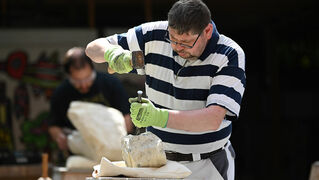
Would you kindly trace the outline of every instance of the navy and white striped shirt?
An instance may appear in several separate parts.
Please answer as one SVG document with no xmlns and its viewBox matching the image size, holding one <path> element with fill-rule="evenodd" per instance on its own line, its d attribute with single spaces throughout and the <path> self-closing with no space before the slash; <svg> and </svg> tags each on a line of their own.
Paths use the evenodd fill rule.
<svg viewBox="0 0 319 180">
<path fill-rule="evenodd" d="M 218 130 L 214 131 L 198 132 L 192 132 L 168 128 L 148 127 L 148 131 L 152 132 L 161 138 L 164 143 L 165 150 L 174 151 L 181 153 L 205 153 L 213 151 L 220 148 L 227 142 L 230 137 L 232 129 L 231 118 L 237 118 L 239 114 L 241 101 L 245 88 L 245 56 L 241 47 L 228 37 L 219 34 L 213 21 L 213 34 L 201 56 L 196 60 L 187 61 L 174 52 L 169 42 L 165 41 L 165 35 L 168 24 L 167 20 L 155 22 L 146 23 L 131 29 L 126 33 L 120 34 L 116 34 L 107 38 L 111 44 L 118 44 L 131 51 L 142 50 L 145 56 L 145 69 L 137 70 L 137 74 L 146 74 L 145 88 L 147 97 L 151 100 L 156 107 L 178 110 L 192 110 L 201 109 L 213 105 L 218 105 L 227 109 L 227 115 Z"/>
</svg>

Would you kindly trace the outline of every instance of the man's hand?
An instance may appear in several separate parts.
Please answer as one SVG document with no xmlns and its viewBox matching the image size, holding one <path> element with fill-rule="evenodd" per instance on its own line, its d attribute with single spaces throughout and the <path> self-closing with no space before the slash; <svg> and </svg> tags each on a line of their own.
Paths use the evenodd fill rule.
<svg viewBox="0 0 319 180">
<path fill-rule="evenodd" d="M 118 45 L 111 45 L 106 51 L 104 55 L 104 59 L 108 62 L 110 68 L 116 72 L 121 74 L 123 73 L 127 73 L 133 70 L 131 63 L 132 55 L 131 51 L 125 50 L 120 46 Z"/>
<path fill-rule="evenodd" d="M 61 148 L 62 152 L 64 150 L 68 150 L 67 140 L 67 136 L 65 134 L 61 133 L 62 134 L 58 134 L 55 140 L 56 140 L 56 142 L 60 150 Z"/>
<path fill-rule="evenodd" d="M 63 151 L 68 150 L 67 139 L 66 133 L 65 135 L 63 131 L 60 127 L 56 126 L 52 126 L 48 129 L 50 136 L 51 134 L 51 137 L 57 144 L 59 148 L 59 149 Z"/>
<path fill-rule="evenodd" d="M 152 103 L 151 101 L 145 98 L 142 98 L 142 102 L 140 104 L 137 99 L 138 98 L 129 98 L 129 102 L 131 103 L 131 109 L 130 107 L 131 117 L 133 122 L 135 126 L 139 127 L 143 127 L 154 126 L 163 127 L 163 128 L 167 126 L 168 116 L 169 112 L 165 109 L 156 108 Z"/>
</svg>

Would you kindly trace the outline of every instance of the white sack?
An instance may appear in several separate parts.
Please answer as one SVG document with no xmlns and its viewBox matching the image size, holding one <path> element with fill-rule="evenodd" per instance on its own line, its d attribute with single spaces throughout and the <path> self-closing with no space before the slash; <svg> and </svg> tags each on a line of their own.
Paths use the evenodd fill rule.
<svg viewBox="0 0 319 180">
<path fill-rule="evenodd" d="M 93 148 L 86 143 L 79 132 L 80 131 L 73 130 L 72 133 L 67 136 L 68 139 L 67 144 L 68 142 L 68 146 L 71 152 L 76 155 L 81 155 L 93 161 L 98 162 L 99 162 L 100 158 L 95 152 Z"/>
<path fill-rule="evenodd" d="M 99 158 L 106 157 L 111 160 L 114 161 L 122 160 L 121 149 L 121 138 L 126 135 L 126 131 L 125 122 L 124 118 L 121 112 L 116 109 L 109 107 L 104 106 L 100 104 L 84 102 L 77 101 L 73 101 L 70 105 L 68 112 L 68 116 L 71 121 L 76 128 L 80 133 L 84 140 L 94 151 Z"/>
<path fill-rule="evenodd" d="M 168 160 L 166 164 L 166 165 L 163 166 L 158 168 L 136 168 L 126 167 L 125 163 L 124 161 L 112 162 L 107 159 L 108 158 L 103 157 L 99 165 L 94 166 L 94 170 L 92 174 L 93 177 L 95 178 L 107 176 L 116 176 L 123 175 L 127 177 L 151 178 L 184 178 L 190 175 L 192 173 L 191 172 L 188 168 L 181 164 L 177 162 Z"/>
<path fill-rule="evenodd" d="M 68 170 L 92 170 L 92 169 L 97 163 L 93 161 L 82 156 L 79 156 L 73 155 L 68 157 L 66 162 L 66 166 Z"/>
</svg>

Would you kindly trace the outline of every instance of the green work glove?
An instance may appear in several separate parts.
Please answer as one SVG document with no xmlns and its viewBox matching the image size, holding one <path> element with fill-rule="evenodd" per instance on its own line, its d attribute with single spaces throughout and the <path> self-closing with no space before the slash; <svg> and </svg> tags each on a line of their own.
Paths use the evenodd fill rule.
<svg viewBox="0 0 319 180">
<path fill-rule="evenodd" d="M 133 122 L 135 126 L 140 127 L 156 126 L 164 128 L 167 126 L 168 116 L 168 110 L 164 109 L 157 108 L 153 105 L 151 101 L 145 98 L 142 98 L 142 103 L 137 102 L 137 97 L 135 98 L 129 98 L 129 102 L 131 103 L 131 109 L 130 107 L 131 117 Z"/>
<path fill-rule="evenodd" d="M 126 50 L 124 50 L 121 46 L 117 45 L 111 45 L 111 47 L 107 49 L 104 55 L 104 58 L 108 63 L 111 69 L 112 69 L 116 72 L 121 74 L 123 73 L 127 73 L 133 70 L 131 63 L 132 56 L 130 51 Z"/>
</svg>

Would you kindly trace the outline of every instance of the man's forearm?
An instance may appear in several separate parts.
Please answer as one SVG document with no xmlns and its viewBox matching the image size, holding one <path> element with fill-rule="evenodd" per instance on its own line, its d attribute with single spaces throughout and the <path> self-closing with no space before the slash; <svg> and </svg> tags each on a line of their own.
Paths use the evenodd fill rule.
<svg viewBox="0 0 319 180">
<path fill-rule="evenodd" d="M 68 149 L 67 142 L 67 136 L 66 136 L 61 128 L 57 126 L 52 126 L 48 129 L 50 136 L 51 134 L 51 138 L 57 143 L 58 147 L 62 150 L 66 150 Z"/>
<path fill-rule="evenodd" d="M 100 38 L 93 41 L 88 44 L 85 51 L 88 57 L 92 60 L 97 63 L 102 63 L 106 62 L 104 58 L 104 54 L 106 50 L 109 46 L 109 43 L 106 38 Z"/>
<path fill-rule="evenodd" d="M 57 126 L 52 126 L 48 128 L 48 131 L 51 137 L 55 142 L 57 138 L 60 133 L 63 133 L 61 128 Z"/>
<path fill-rule="evenodd" d="M 188 131 L 196 132 L 209 131 L 218 129 L 221 123 L 224 118 L 227 110 L 219 106 L 210 106 L 208 107 L 203 109 L 197 110 L 185 111 L 181 111 L 169 110 L 169 117 L 167 125 L 168 128 L 170 128 Z"/>
</svg>

